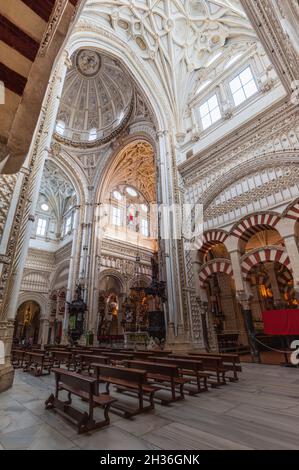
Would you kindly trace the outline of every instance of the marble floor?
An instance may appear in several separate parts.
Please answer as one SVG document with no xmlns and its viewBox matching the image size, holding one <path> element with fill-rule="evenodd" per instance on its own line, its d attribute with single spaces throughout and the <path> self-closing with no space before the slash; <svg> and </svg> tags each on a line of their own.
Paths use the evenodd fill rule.
<svg viewBox="0 0 299 470">
<path fill-rule="evenodd" d="M 17 371 L 13 388 L 0 395 L 0 450 L 29 449 L 33 450 L 52 449 L 146 450 L 155 449 L 174 450 L 251 449 L 299 449 L 299 370 L 275 366 L 244 364 L 240 381 L 195 397 L 187 396 L 185 401 L 178 402 L 168 407 L 157 405 L 155 411 L 126 420 L 112 413 L 110 426 L 86 435 L 78 435 L 75 428 L 66 420 L 54 412 L 45 410 L 44 401 L 54 389 L 53 377 L 36 378 L 27 373 Z M 81 407 L 86 406 L 78 400 L 77 405 Z"/>
</svg>

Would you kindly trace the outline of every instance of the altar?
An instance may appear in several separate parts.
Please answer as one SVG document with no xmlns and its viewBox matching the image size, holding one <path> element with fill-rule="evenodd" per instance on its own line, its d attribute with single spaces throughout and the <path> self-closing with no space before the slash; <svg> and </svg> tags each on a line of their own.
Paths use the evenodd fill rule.
<svg viewBox="0 0 299 470">
<path fill-rule="evenodd" d="M 138 349 L 138 348 L 142 349 L 146 349 L 150 338 L 149 339 L 149 334 L 146 332 L 132 332 L 128 331 L 124 333 L 124 347 L 130 349 Z"/>
</svg>

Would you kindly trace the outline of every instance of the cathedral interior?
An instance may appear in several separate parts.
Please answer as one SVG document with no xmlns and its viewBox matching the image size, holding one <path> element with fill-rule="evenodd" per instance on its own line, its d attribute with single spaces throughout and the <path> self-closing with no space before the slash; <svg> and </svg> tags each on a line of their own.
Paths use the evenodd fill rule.
<svg viewBox="0 0 299 470">
<path fill-rule="evenodd" d="M 0 1 L 0 450 L 83 449 L 298 450 L 298 424 L 299 270 L 299 0 L 12 0 Z M 121 417 L 114 417 L 128 389 L 129 396 Z M 84 400 L 89 402 L 91 413 L 82 412 Z M 58 399 L 58 394 L 69 393 L 69 401 Z M 77 420 L 78 432 L 67 420 Z"/>
</svg>

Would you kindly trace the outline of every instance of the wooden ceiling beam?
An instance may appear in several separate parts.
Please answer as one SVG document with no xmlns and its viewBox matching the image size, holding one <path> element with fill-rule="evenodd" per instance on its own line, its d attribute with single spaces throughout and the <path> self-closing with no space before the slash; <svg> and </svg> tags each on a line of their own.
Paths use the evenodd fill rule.
<svg viewBox="0 0 299 470">
<path fill-rule="evenodd" d="M 7 67 L 2 63 L 0 63 L 0 79 L 4 84 L 5 88 L 6 88 L 19 95 L 20 96 L 22 96 L 27 82 L 27 79 L 21 75 Z"/>
<path fill-rule="evenodd" d="M 35 59 L 39 49 L 39 43 L 29 36 L 24 32 L 12 23 L 6 18 L 2 15 L 0 15 L 0 37 L 2 41 L 14 49 L 33 62 Z"/>
<path fill-rule="evenodd" d="M 39 16 L 45 21 L 48 22 L 49 20 L 55 4 L 55 0 L 22 0 L 22 2 L 28 6 L 31 9 Z"/>
</svg>

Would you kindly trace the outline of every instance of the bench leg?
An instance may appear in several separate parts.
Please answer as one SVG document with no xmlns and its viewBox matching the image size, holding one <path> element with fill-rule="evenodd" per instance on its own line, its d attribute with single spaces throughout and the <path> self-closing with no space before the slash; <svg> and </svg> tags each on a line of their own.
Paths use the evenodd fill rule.
<svg viewBox="0 0 299 470">
<path fill-rule="evenodd" d="M 54 405 L 55 398 L 54 394 L 51 394 L 49 398 L 46 400 L 45 404 L 45 408 L 48 409 L 52 409 Z"/>
<path fill-rule="evenodd" d="M 108 426 L 110 424 L 109 409 L 110 411 L 111 404 L 108 404 L 108 405 L 104 407 L 104 414 L 105 422 Z"/>
<path fill-rule="evenodd" d="M 140 389 L 138 393 L 139 403 L 139 409 L 142 410 L 143 410 L 143 391 L 141 390 Z"/>
<path fill-rule="evenodd" d="M 151 392 L 149 396 L 150 405 L 153 410 L 154 408 L 154 393 L 156 392 Z"/>
</svg>

